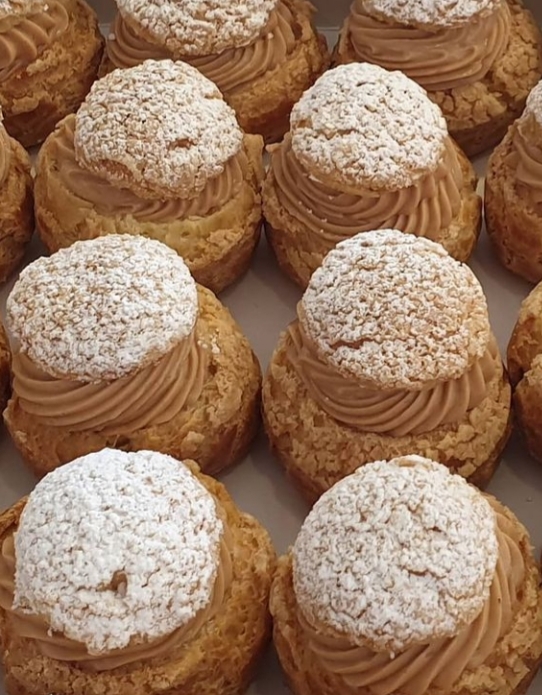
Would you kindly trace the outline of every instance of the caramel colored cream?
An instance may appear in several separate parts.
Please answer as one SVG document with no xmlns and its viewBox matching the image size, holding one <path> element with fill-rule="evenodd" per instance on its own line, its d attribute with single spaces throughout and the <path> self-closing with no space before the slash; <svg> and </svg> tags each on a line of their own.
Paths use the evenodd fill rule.
<svg viewBox="0 0 542 695">
<path fill-rule="evenodd" d="M 55 165 L 53 174 L 48 179 L 48 186 L 53 187 L 58 186 L 95 208 L 98 213 L 104 216 L 123 215 L 131 215 L 139 221 L 158 223 L 196 217 L 208 216 L 231 200 L 241 188 L 249 165 L 247 156 L 243 149 L 227 162 L 222 173 L 208 181 L 203 191 L 191 199 L 151 200 L 141 198 L 126 188 L 116 187 L 105 179 L 79 165 L 75 156 L 74 141 L 75 115 L 65 119 L 51 136 L 48 142 L 49 154 Z M 52 200 L 62 199 L 62 191 L 50 191 Z"/>
<path fill-rule="evenodd" d="M 174 55 L 165 48 L 148 42 L 137 34 L 137 30 L 118 14 L 111 29 L 113 37 L 107 40 L 107 53 L 114 66 L 123 68 L 132 67 L 150 58 L 158 59 L 171 58 L 189 63 L 195 67 L 218 86 L 222 93 L 226 95 L 233 94 L 284 63 L 295 47 L 299 32 L 295 18 L 287 5 L 280 1 L 258 39 L 246 47 L 229 49 L 217 55 L 203 56 L 192 56 Z"/>
<path fill-rule="evenodd" d="M 11 162 L 11 146 L 9 137 L 4 128 L 0 124 L 0 186 L 4 183 L 8 176 Z"/>
<path fill-rule="evenodd" d="M 298 616 L 310 649 L 324 669 L 341 677 L 354 693 L 361 689 L 374 695 L 391 695 L 399 692 L 403 695 L 424 695 L 430 688 L 444 692 L 450 692 L 465 670 L 477 668 L 490 658 L 498 642 L 508 631 L 513 619 L 525 576 L 525 567 L 520 545 L 520 537 L 513 525 L 488 497 L 496 513 L 499 557 L 489 597 L 482 611 L 473 623 L 462 630 L 455 637 L 437 640 L 429 644 L 414 646 L 399 654 L 377 653 L 368 648 L 354 645 L 346 637 L 326 634 L 321 626 L 311 625 L 298 609 Z"/>
<path fill-rule="evenodd" d="M 132 432 L 142 428 L 161 424 L 169 421 L 185 408 L 194 404 L 201 394 L 207 374 L 208 352 L 198 341 L 193 333 L 157 362 L 134 374 L 109 382 L 87 383 L 53 377 L 41 370 L 27 355 L 15 351 L 13 357 L 13 392 L 17 396 L 21 408 L 45 425 L 66 428 L 72 432 L 89 431 L 99 431 L 107 435 L 122 432 Z"/>
<path fill-rule="evenodd" d="M 542 205 L 542 149 L 539 144 L 542 140 L 542 127 L 538 125 L 534 117 L 529 115 L 517 121 L 511 128 L 511 151 L 507 158 L 507 163 L 514 171 L 516 183 L 519 191 L 533 207 L 539 209 Z"/>
<path fill-rule="evenodd" d="M 444 28 L 428 30 L 388 23 L 372 18 L 365 12 L 363 0 L 354 0 L 345 31 L 358 61 L 375 63 L 389 70 L 400 70 L 416 81 L 429 91 L 442 91 L 467 86 L 483 79 L 496 61 L 506 51 L 510 35 L 511 17 L 507 2 L 503 0 L 499 8 L 489 16 L 485 14 L 456 28 Z"/>
<path fill-rule="evenodd" d="M 48 0 L 46 11 L 41 12 L 24 17 L 6 17 L 0 20 L 0 82 L 6 80 L 18 71 L 25 68 L 34 61 L 56 40 L 64 33 L 68 26 L 69 20 L 69 14 L 63 2 L 56 0 Z"/>
<path fill-rule="evenodd" d="M 463 177 L 456 150 L 451 139 L 447 140 L 442 158 L 435 171 L 429 173 L 411 187 L 395 190 L 373 190 L 367 189 L 358 195 L 337 191 L 308 175 L 295 156 L 291 145 L 291 137 L 288 133 L 281 144 L 271 147 L 271 166 L 275 180 L 275 191 L 281 206 L 306 229 L 315 235 L 331 249 L 339 242 L 361 232 L 381 228 L 392 228 L 430 238 L 450 225 L 461 209 L 461 191 L 463 184 Z"/>
<path fill-rule="evenodd" d="M 233 542 L 230 531 L 226 528 L 221 540 L 218 571 L 211 599 L 207 607 L 200 611 L 192 621 L 163 638 L 149 642 L 134 642 L 126 648 L 102 654 L 90 654 L 85 645 L 50 630 L 47 620 L 42 616 L 25 613 L 13 609 L 14 585 L 16 563 L 13 532 L 4 539 L 0 554 L 0 607 L 5 611 L 13 629 L 19 637 L 33 641 L 41 654 L 54 660 L 74 662 L 79 668 L 95 672 L 105 671 L 121 667 L 135 662 L 153 659 L 167 658 L 172 652 L 195 637 L 201 628 L 221 609 L 232 580 L 232 564 Z M 126 583 L 121 579 L 116 580 L 112 589 L 118 591 L 126 591 Z"/>
<path fill-rule="evenodd" d="M 397 436 L 414 435 L 434 430 L 442 425 L 461 421 L 468 411 L 480 404 L 486 396 L 487 385 L 494 376 L 499 355 L 495 339 L 491 341 L 486 353 L 468 372 L 458 379 L 440 383 L 434 383 L 421 390 L 377 390 L 365 387 L 361 384 L 340 374 L 335 368 L 321 360 L 313 343 L 297 319 L 288 327 L 287 355 L 313 400 L 329 415 L 337 421 L 363 431 Z"/>
</svg>

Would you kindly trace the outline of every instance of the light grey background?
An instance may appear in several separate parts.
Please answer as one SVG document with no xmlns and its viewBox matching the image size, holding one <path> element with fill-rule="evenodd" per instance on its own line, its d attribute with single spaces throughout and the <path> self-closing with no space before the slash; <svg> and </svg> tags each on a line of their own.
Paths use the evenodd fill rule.
<svg viewBox="0 0 542 695">
<path fill-rule="evenodd" d="M 284 552 L 293 541 L 308 508 L 283 475 L 281 468 L 269 453 L 264 438 L 260 436 L 246 460 L 221 478 L 240 506 L 257 517 L 268 528 L 279 552 Z M 242 281 L 223 295 L 223 299 L 246 332 L 265 369 L 280 332 L 293 317 L 296 303 L 300 297 L 300 292 L 279 273 L 263 241 L 250 271 Z M 542 468 L 530 459 L 515 437 L 507 449 L 503 462 L 489 489 L 511 507 L 529 529 L 538 554 L 542 544 Z M 529 285 L 517 279 L 498 266 L 483 234 L 471 265 L 486 290 L 494 329 L 504 355 L 520 303 L 530 289 Z M 0 428 L 0 508 L 6 507 L 31 490 L 36 480 L 27 472 L 4 429 Z M 257 680 L 249 691 L 249 695 L 287 695 L 276 660 L 271 649 Z M 315 0 L 318 11 L 317 22 L 333 40 L 333 29 L 339 26 L 349 7 L 348 0 Z M 113 0 L 92 0 L 104 25 L 111 19 L 114 9 Z M 539 695 L 542 691 L 542 675 L 538 676 L 528 695 Z M 542 8 L 537 0 L 527 2 L 542 23 Z M 29 260 L 40 253 L 39 245 L 34 243 L 28 254 Z M 3 311 L 7 289 L 0 292 L 0 305 Z M 480 173 L 484 171 L 485 159 L 475 162 Z"/>
</svg>

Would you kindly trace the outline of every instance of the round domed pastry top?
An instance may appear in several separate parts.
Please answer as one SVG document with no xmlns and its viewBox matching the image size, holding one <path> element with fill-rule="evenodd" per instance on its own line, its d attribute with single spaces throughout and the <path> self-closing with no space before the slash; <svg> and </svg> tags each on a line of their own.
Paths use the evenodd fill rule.
<svg viewBox="0 0 542 695">
<path fill-rule="evenodd" d="M 34 231 L 33 192 L 33 181 L 31 173 L 31 161 L 29 155 L 19 143 L 8 135 L 3 124 L 3 116 L 0 108 L 0 283 L 5 282 L 19 265 Z"/>
<path fill-rule="evenodd" d="M 106 449 L 79 458 L 46 476 L 30 495 L 0 516 L 0 602 L 2 642 L 10 646 L 3 653 L 8 693 L 40 687 L 64 695 L 93 686 L 106 695 L 121 695 L 163 692 L 164 688 L 196 695 L 204 677 L 211 691 L 236 695 L 250 680 L 252 667 L 266 645 L 269 631 L 267 600 L 275 556 L 268 535 L 255 519 L 239 511 L 222 485 L 201 474 L 195 462 L 183 462 L 153 451 L 128 452 Z"/>
<path fill-rule="evenodd" d="M 527 95 L 542 75 L 541 51 L 542 37 L 534 18 L 520 0 L 415 0 L 411 3 L 400 0 L 354 0 L 342 28 L 334 54 L 335 63 L 367 61 L 391 70 L 400 70 L 424 87 L 432 99 L 443 110 L 452 136 L 470 157 L 496 145 L 505 134 L 508 127 L 522 111 Z"/>
<path fill-rule="evenodd" d="M 36 187 L 36 214 L 38 230 L 48 250 L 54 251 L 82 239 L 89 239 L 112 233 L 139 234 L 162 241 L 173 248 L 184 258 L 197 281 L 218 293 L 247 270 L 260 233 L 261 219 L 260 185 L 263 176 L 262 137 L 243 133 L 230 106 L 226 104 L 216 86 L 194 68 L 184 63 L 150 60 L 132 69 L 115 71 L 95 83 L 77 114 L 62 121 L 43 146 L 38 161 Z"/>
<path fill-rule="evenodd" d="M 486 496 L 439 464 L 415 454 L 369 463 L 335 485 L 313 506 L 290 552 L 281 559 L 272 585 L 270 604 L 274 622 L 274 642 L 294 695 L 331 695 L 338 692 L 366 693 L 370 695 L 424 695 L 461 693 L 467 695 L 493 690 L 503 695 L 523 695 L 535 676 L 542 657 L 542 599 L 537 587 L 541 573 L 534 558 L 528 534 L 516 517 L 493 497 Z"/>
<path fill-rule="evenodd" d="M 191 0 L 187 2 L 163 1 L 117 0 L 118 12 L 110 28 L 102 70 L 102 74 L 114 68 L 131 68 L 147 59 L 170 59 L 190 63 L 215 83 L 235 110 L 242 128 L 247 132 L 260 134 L 268 141 L 279 140 L 287 129 L 290 110 L 302 94 L 330 64 L 325 38 L 317 33 L 312 23 L 313 7 L 307 0 L 245 0 L 233 3 L 228 0 Z"/>
<path fill-rule="evenodd" d="M 414 451 L 434 458 L 481 487 L 492 477 L 510 432 L 510 388 L 491 329 L 483 290 L 471 270 L 448 255 L 440 244 L 395 230 L 367 231 L 337 245 L 314 274 L 297 308 L 297 317 L 280 337 L 264 380 L 263 409 L 265 427 L 273 450 L 309 500 L 314 500 L 337 481 L 376 456 L 388 458 Z"/>
<path fill-rule="evenodd" d="M 485 214 L 487 231 L 500 262 L 512 272 L 535 284 L 542 279 L 542 83 L 540 81 L 529 95 L 524 112 L 511 127 L 503 140 L 494 151 L 489 160 L 485 189 Z"/>
<path fill-rule="evenodd" d="M 13 395 L 3 416 L 16 445 L 38 476 L 76 457 L 110 446 L 129 450 L 152 449 L 183 458 L 197 458 L 204 470 L 214 472 L 242 458 L 257 428 L 260 378 L 259 366 L 250 346 L 231 316 L 210 291 L 197 286 L 183 260 L 164 244 L 138 236 L 112 235 L 78 243 L 47 257 L 40 258 L 23 270 L 7 301 L 7 322 L 13 341 Z"/>
<path fill-rule="evenodd" d="M 541 395 L 542 391 L 542 285 L 538 284 L 522 302 L 517 320 L 507 348 L 507 365 L 514 391 L 513 398 L 516 420 L 530 454 L 538 461 L 542 461 Z"/>
<path fill-rule="evenodd" d="M 271 159 L 263 190 L 264 212 L 267 234 L 281 268 L 302 287 L 306 287 L 311 275 L 328 252 L 338 243 L 360 232 L 381 228 L 396 228 L 406 233 L 439 241 L 456 259 L 467 260 L 475 246 L 481 226 L 481 201 L 476 192 L 476 178 L 472 166 L 450 138 L 441 112 L 421 87 L 400 72 L 389 72 L 375 65 L 360 63 L 340 66 L 325 73 L 294 107 L 290 121 L 290 130 L 281 144 L 270 147 Z"/>
<path fill-rule="evenodd" d="M 83 0 L 3 0 L 0 6 L 0 52 L 3 58 L 0 68 L 0 105 L 4 113 L 5 126 L 10 135 L 27 147 L 41 143 L 63 117 L 76 110 L 96 78 L 103 51 L 103 42 L 94 10 Z"/>
</svg>

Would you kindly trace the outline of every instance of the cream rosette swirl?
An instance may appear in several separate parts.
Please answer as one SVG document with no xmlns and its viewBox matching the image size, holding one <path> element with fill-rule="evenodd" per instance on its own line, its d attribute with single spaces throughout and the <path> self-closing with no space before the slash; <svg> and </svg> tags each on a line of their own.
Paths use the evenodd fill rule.
<svg viewBox="0 0 542 695">
<path fill-rule="evenodd" d="M 480 285 L 468 267 L 452 259 L 439 244 L 392 230 L 380 230 L 359 235 L 339 244 L 326 258 L 321 268 L 315 272 L 298 306 L 297 319 L 288 329 L 287 352 L 289 359 L 311 396 L 325 412 L 339 422 L 364 432 L 387 434 L 397 437 L 421 434 L 461 420 L 486 398 L 488 385 L 502 369 L 498 350 L 489 325 L 486 302 Z"/>
<path fill-rule="evenodd" d="M 54 660 L 76 663 L 84 670 L 105 671 L 142 660 L 167 655 L 178 645 L 188 641 L 220 610 L 232 580 L 232 539 L 222 507 L 186 465 L 156 452 L 127 453 L 115 450 L 104 450 L 73 461 L 44 478 L 29 497 L 15 531 L 4 538 L 0 558 L 0 604 L 18 635 L 31 641 L 40 653 Z"/>
<path fill-rule="evenodd" d="M 281 560 L 272 591 L 271 608 L 275 622 L 275 643 L 288 674 L 295 667 L 296 683 L 306 686 L 293 692 L 313 692 L 322 695 L 338 691 L 376 695 L 423 695 L 430 692 L 478 692 L 479 685 L 498 687 L 507 695 L 516 694 L 535 672 L 522 665 L 522 659 L 542 653 L 541 627 L 534 624 L 527 640 L 518 639 L 517 654 L 500 646 L 521 634 L 524 619 L 540 613 L 541 601 L 536 588 L 539 575 L 526 531 L 507 509 L 437 463 L 416 455 L 367 464 L 326 492 L 310 512 L 289 554 Z"/>
<path fill-rule="evenodd" d="M 374 0 L 355 0 L 343 28 L 342 43 L 350 45 L 357 60 L 374 63 L 391 70 L 400 70 L 430 91 L 444 91 L 469 86 L 483 79 L 507 48 L 510 34 L 511 16 L 507 0 L 486 0 L 482 2 L 439 0 L 429 3 Z"/>
<path fill-rule="evenodd" d="M 369 63 L 352 63 L 327 71 L 292 109 L 289 132 L 281 144 L 270 147 L 271 163 L 264 187 L 264 214 L 269 226 L 269 236 L 282 265 L 310 265 L 303 274 L 303 281 L 318 266 L 317 261 L 339 242 L 361 232 L 379 228 L 393 228 L 442 243 L 452 255 L 464 261 L 473 249 L 480 227 L 480 201 L 475 192 L 471 167 L 450 137 L 440 109 L 431 102 L 423 89 L 400 72 L 391 72 Z M 296 268 L 299 280 L 301 268 Z"/>
<path fill-rule="evenodd" d="M 69 2 L 62 0 L 53 0 L 49 2 L 42 0 L 27 0 L 19 1 L 7 0 L 0 9 L 0 83 L 6 80 L 19 71 L 23 70 L 40 57 L 49 46 L 61 37 L 68 27 L 69 19 Z"/>
</svg>

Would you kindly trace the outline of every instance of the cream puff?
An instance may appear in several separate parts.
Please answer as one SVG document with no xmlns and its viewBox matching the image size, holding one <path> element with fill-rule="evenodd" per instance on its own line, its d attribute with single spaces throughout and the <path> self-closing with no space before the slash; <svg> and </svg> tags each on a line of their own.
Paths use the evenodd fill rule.
<svg viewBox="0 0 542 695">
<path fill-rule="evenodd" d="M 329 56 L 325 38 L 317 33 L 312 23 L 313 7 L 307 0 L 246 0 L 241 3 L 233 3 L 229 0 L 196 0 L 180 3 L 173 0 L 117 0 L 118 11 L 107 38 L 102 73 L 114 68 L 134 67 L 147 59 L 172 59 L 190 63 L 216 84 L 228 102 L 235 110 L 244 132 L 261 134 L 267 142 L 280 139 L 288 127 L 288 118 L 292 107 L 302 94 L 329 65 Z"/>
<path fill-rule="evenodd" d="M 365 63 L 341 66 L 325 73 L 295 106 L 292 112 L 290 130 L 280 145 L 270 147 L 270 166 L 263 187 L 264 212 L 267 234 L 280 266 L 295 281 L 304 288 L 326 254 L 339 242 L 363 231 L 392 227 L 410 234 L 427 237 L 442 244 L 450 254 L 462 261 L 467 260 L 476 245 L 481 223 L 481 201 L 476 192 L 477 179 L 471 164 L 448 135 L 445 121 L 438 107 L 431 102 L 422 88 L 402 74 Z"/>
<path fill-rule="evenodd" d="M 274 643 L 294 695 L 478 695 L 482 693 L 525 695 L 542 661 L 542 594 L 539 589 L 540 571 L 533 554 L 528 532 L 513 513 L 491 496 L 484 495 L 437 463 L 411 454 L 392 460 L 369 463 L 338 483 L 318 501 L 306 519 L 291 551 L 281 559 L 272 587 L 270 605 L 274 620 Z"/>
<path fill-rule="evenodd" d="M 226 308 L 207 289 L 197 286 L 182 259 L 164 244 L 138 236 L 113 235 L 79 243 L 29 264 L 22 272 L 7 300 L 7 323 L 12 343 L 13 393 L 3 417 L 15 443 L 34 472 L 40 476 L 81 455 L 108 447 L 130 450 L 152 449 L 180 458 L 196 458 L 203 471 L 213 473 L 243 457 L 257 429 L 259 417 L 260 368 L 248 342 Z"/>
<path fill-rule="evenodd" d="M 391 229 L 363 233 L 338 244 L 315 273 L 297 308 L 297 318 L 281 336 L 269 364 L 263 387 L 263 418 L 272 449 L 307 499 L 312 501 L 358 466 L 376 459 L 387 459 L 412 452 L 433 458 L 478 486 L 484 486 L 492 477 L 511 431 L 510 387 L 489 321 L 487 305 L 481 286 L 471 270 L 448 255 L 440 244 Z"/>
<path fill-rule="evenodd" d="M 193 461 L 181 462 L 153 451 L 129 452 L 107 449 L 80 458 L 46 476 L 28 497 L 0 515 L 0 636 L 6 689 L 9 694 L 32 693 L 126 695 L 150 695 L 181 692 L 185 695 L 238 695 L 246 688 L 271 631 L 267 601 L 276 558 L 268 534 L 254 518 L 239 511 L 223 485 L 201 474 Z"/>
<path fill-rule="evenodd" d="M 514 389 L 513 401 L 517 424 L 523 436 L 530 454 L 538 461 L 542 463 L 542 284 L 538 284 L 525 299 L 522 303 L 519 313 L 507 350 L 507 361 L 510 378 Z"/>
<path fill-rule="evenodd" d="M 196 281 L 218 292 L 239 278 L 247 269 L 260 234 L 261 218 L 260 184 L 263 177 L 261 136 L 244 134 L 237 123 L 234 112 L 223 100 L 216 86 L 189 65 L 167 61 L 148 61 L 133 69 L 113 72 L 95 84 L 78 112 L 62 121 L 41 149 L 37 165 L 35 203 L 38 232 L 49 251 L 55 251 L 76 241 L 113 233 L 142 235 L 162 241 L 177 251 L 187 263 Z"/>
<path fill-rule="evenodd" d="M 485 217 L 487 231 L 500 262 L 512 272 L 534 283 L 542 281 L 542 81 L 530 94 L 523 114 L 511 127 L 503 140 L 492 153 L 489 161 L 485 186 Z"/>
<path fill-rule="evenodd" d="M 527 95 L 542 75 L 541 53 L 542 37 L 536 22 L 521 0 L 456 0 L 433 0 L 429 3 L 409 2 L 402 0 L 354 0 L 341 32 L 335 52 L 336 62 L 368 61 L 391 70 L 401 70 L 425 88 L 444 113 L 451 135 L 470 157 L 496 145 L 502 139 L 508 127 L 523 109 Z"/>
<path fill-rule="evenodd" d="M 0 9 L 0 106 L 3 110 L 6 128 L 9 134 L 27 147 L 41 143 L 60 120 L 77 109 L 97 76 L 103 50 L 103 40 L 100 34 L 96 12 L 83 0 L 6 0 Z"/>
<path fill-rule="evenodd" d="M 34 231 L 33 192 L 33 183 L 30 157 L 21 144 L 8 135 L 2 121 L 2 114 L 0 110 L 0 283 L 5 282 L 19 265 Z"/>
</svg>

